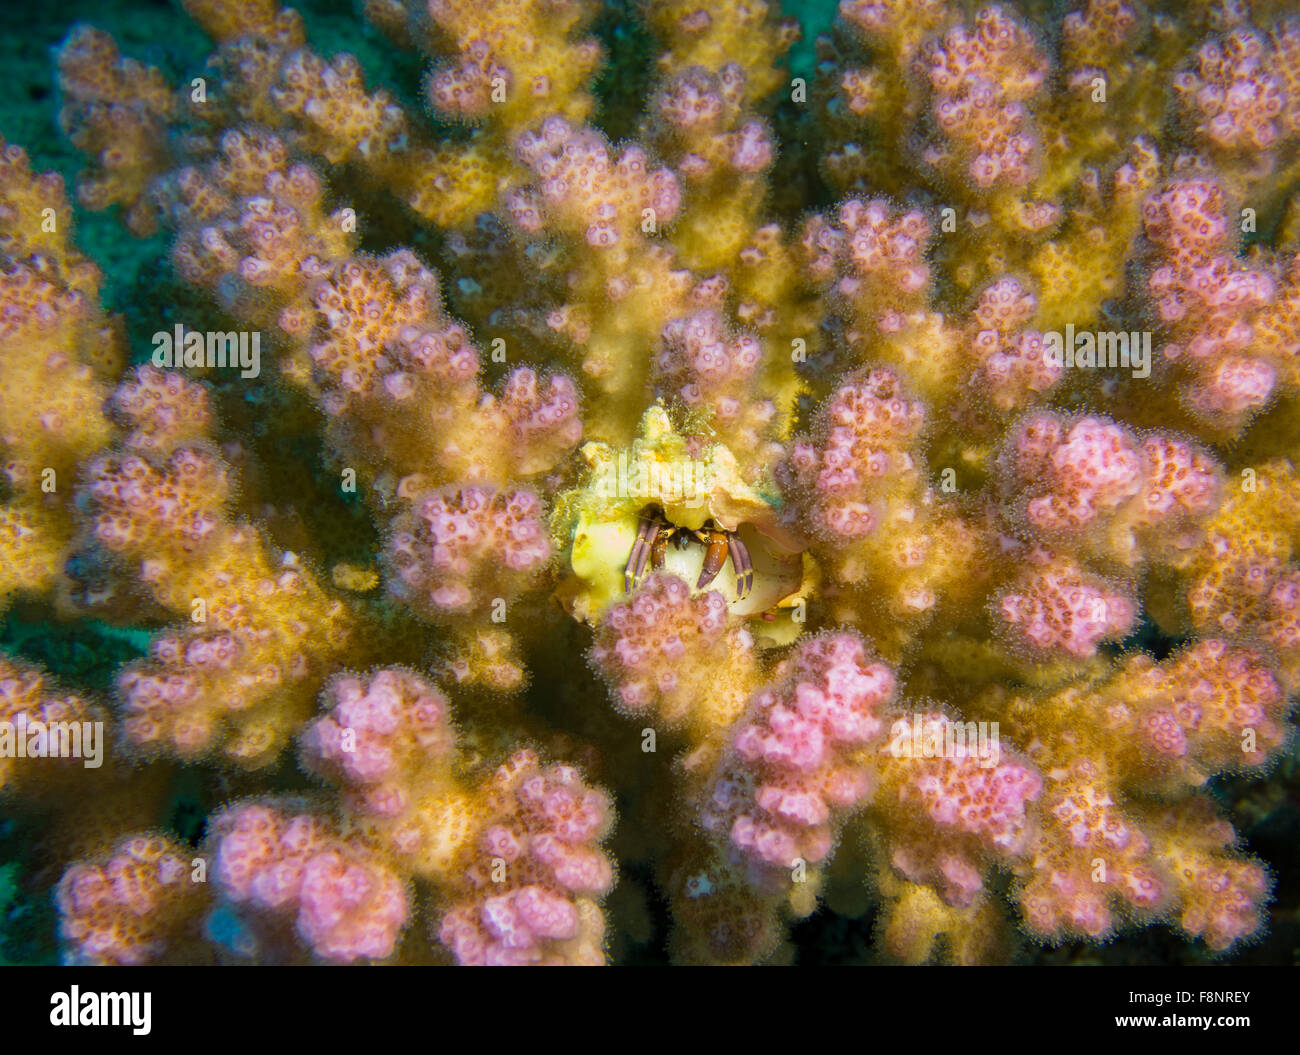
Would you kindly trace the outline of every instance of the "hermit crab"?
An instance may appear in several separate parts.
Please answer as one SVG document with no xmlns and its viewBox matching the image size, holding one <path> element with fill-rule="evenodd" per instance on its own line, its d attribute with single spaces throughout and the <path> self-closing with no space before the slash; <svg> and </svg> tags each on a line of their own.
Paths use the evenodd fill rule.
<svg viewBox="0 0 1300 1055">
<path fill-rule="evenodd" d="M 754 585 L 754 571 L 748 548 L 736 532 L 723 529 L 712 520 L 707 520 L 701 528 L 695 529 L 671 524 L 660 505 L 648 505 L 638 515 L 639 527 L 624 572 L 624 592 L 629 593 L 639 585 L 646 575 L 648 565 L 658 571 L 665 567 L 667 545 L 674 544 L 681 550 L 693 542 L 706 546 L 706 553 L 695 589 L 703 589 L 713 582 L 730 556 L 736 579 L 736 595 L 741 599 L 747 597 Z"/>
<path fill-rule="evenodd" d="M 745 625 L 759 646 L 787 644 L 801 633 L 805 600 L 816 591 L 818 580 L 804 538 L 783 519 L 776 490 L 745 479 L 728 447 L 679 434 L 666 408 L 656 403 L 644 411 L 635 441 L 621 449 L 593 440 L 579 450 L 589 470 L 576 487 L 556 497 L 551 527 L 555 548 L 564 554 L 569 568 L 554 592 L 557 604 L 575 619 L 593 625 L 640 587 L 651 573 L 672 576 L 687 584 L 692 593 L 716 592 L 726 601 L 729 616 L 750 621 Z"/>
</svg>

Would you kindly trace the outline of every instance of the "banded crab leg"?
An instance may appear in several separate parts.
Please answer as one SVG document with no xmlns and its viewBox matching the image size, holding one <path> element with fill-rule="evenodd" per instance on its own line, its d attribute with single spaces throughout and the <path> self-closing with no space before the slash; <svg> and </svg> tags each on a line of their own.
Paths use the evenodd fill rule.
<svg viewBox="0 0 1300 1055">
<path fill-rule="evenodd" d="M 735 533 L 729 533 L 727 537 L 728 547 L 737 581 L 736 589 L 739 600 L 745 598 L 752 589 L 754 584 L 754 571 L 750 555 L 746 546 Z"/>
<path fill-rule="evenodd" d="M 625 593 L 630 593 L 643 579 L 653 551 L 659 544 L 660 525 L 657 517 L 647 517 L 643 516 L 640 520 L 637 537 L 633 545 L 625 570 Z"/>
</svg>

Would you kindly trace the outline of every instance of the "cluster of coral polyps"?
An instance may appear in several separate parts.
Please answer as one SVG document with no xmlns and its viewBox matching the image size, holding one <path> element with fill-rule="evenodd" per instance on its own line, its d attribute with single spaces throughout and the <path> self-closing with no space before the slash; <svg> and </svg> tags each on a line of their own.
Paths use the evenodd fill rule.
<svg viewBox="0 0 1300 1055">
<path fill-rule="evenodd" d="M 300 14 L 271 0 L 183 0 L 214 46 L 182 81 L 123 56 L 107 32 L 74 25 L 57 54 L 60 126 L 88 163 L 75 195 L 84 209 L 114 210 L 133 235 L 167 234 L 174 284 L 133 293 L 121 318 L 102 310 L 100 269 L 77 249 L 61 178 L 33 172 L 22 149 L 0 143 L 0 604 L 84 628 L 128 627 L 149 637 L 105 694 L 23 658 L 0 661 L 0 788 L 5 812 L 38 826 L 32 875 L 58 879 L 59 936 L 70 962 L 593 963 L 639 955 L 666 903 L 674 957 L 727 964 L 795 957 L 788 928 L 818 908 L 875 919 L 878 957 L 989 963 L 1159 924 L 1211 956 L 1267 931 L 1272 875 L 1243 845 L 1251 816 L 1225 794 L 1295 750 L 1290 703 L 1300 684 L 1300 21 L 1273 0 L 1069 0 L 1064 5 L 845 0 L 809 71 L 786 62 L 800 29 L 768 1 L 617 5 L 655 52 L 637 71 L 597 0 L 368 0 L 366 22 L 429 65 L 423 82 L 370 86 L 359 59 L 313 51 Z M 179 324 L 203 347 L 129 367 L 126 351 Z M 230 370 L 226 355 L 248 331 L 260 335 L 259 370 Z M 99 765 L 68 757 L 73 727 L 102 733 Z M 175 823 L 177 794 L 208 819 L 202 837 Z"/>
</svg>

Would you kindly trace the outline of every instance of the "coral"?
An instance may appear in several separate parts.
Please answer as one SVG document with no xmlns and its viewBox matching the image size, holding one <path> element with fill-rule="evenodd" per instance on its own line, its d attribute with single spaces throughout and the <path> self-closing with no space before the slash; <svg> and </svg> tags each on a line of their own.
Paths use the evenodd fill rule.
<svg viewBox="0 0 1300 1055">
<path fill-rule="evenodd" d="M 1182 404 L 1198 423 L 1215 432 L 1236 433 L 1272 396 L 1280 365 L 1270 361 L 1268 343 L 1264 355 L 1250 355 L 1256 314 L 1269 314 L 1277 284 L 1268 271 L 1243 265 L 1232 252 L 1225 192 L 1215 180 L 1188 180 L 1171 182 L 1163 192 L 1148 199 L 1142 210 L 1146 231 L 1154 251 L 1153 269 L 1148 280 L 1150 295 L 1162 324 L 1160 353 L 1170 368 L 1186 377 L 1180 393 Z"/>
<path fill-rule="evenodd" d="M 110 433 L 103 407 L 108 376 L 122 365 L 119 331 L 99 308 L 100 271 L 67 240 L 72 220 L 60 177 L 52 173 L 39 176 L 31 172 L 25 152 L 10 144 L 0 144 L 0 254 L 0 338 L 6 351 L 0 369 L 0 446 L 3 453 L 4 502 L 0 509 L 0 603 L 7 607 L 18 593 L 69 589 L 64 570 L 75 532 L 71 499 L 78 462 L 108 441 Z"/>
<path fill-rule="evenodd" d="M 77 963 L 591 964 L 659 957 L 728 965 L 797 959 L 790 935 L 875 915 L 874 959 L 1002 963 L 1115 941 L 1159 923 L 1188 958 L 1233 957 L 1295 911 L 1255 838 L 1296 753 L 1292 699 L 1300 690 L 1300 21 L 1274 2 L 843 0 L 832 26 L 767 0 L 366 0 L 355 56 L 326 47 L 314 3 L 297 12 L 273 0 L 183 0 L 211 53 L 155 48 L 147 67 L 102 28 L 68 26 L 45 119 L 85 161 L 74 192 L 0 141 L 0 614 L 132 647 L 97 689 L 64 664 L 0 657 L 0 806 L 32 839 L 30 887 L 53 888 L 63 959 Z M 143 243 L 129 267 L 95 235 L 115 219 Z"/>
<path fill-rule="evenodd" d="M 613 886 L 612 862 L 598 848 L 612 824 L 612 809 L 604 793 L 587 785 L 574 766 L 542 764 L 534 750 L 518 749 L 493 772 L 474 780 L 466 771 L 465 749 L 458 747 L 447 697 L 414 673 L 389 668 L 365 680 L 347 676 L 335 680 L 324 695 L 328 713 L 308 725 L 301 743 L 306 766 L 343 787 L 343 806 L 355 827 L 401 871 L 432 882 L 438 888 L 440 908 L 434 936 L 462 964 L 597 963 L 602 961 L 605 922 L 598 900 Z M 379 959 L 392 953 L 391 940 L 382 952 L 377 945 L 361 954 Z M 327 955 L 317 943 L 308 939 L 318 954 Z"/>
<path fill-rule="evenodd" d="M 603 963 L 604 918 L 596 899 L 606 894 L 614 882 L 610 860 L 595 847 L 609 828 L 610 805 L 604 794 L 587 787 L 572 766 L 541 767 L 533 751 L 517 751 L 492 776 L 486 790 L 486 814 L 475 852 L 467 856 L 463 870 L 465 892 L 442 917 L 437 935 L 461 965 L 589 965 Z"/>
<path fill-rule="evenodd" d="M 453 771 L 455 738 L 451 723 L 447 697 L 414 675 L 397 670 L 383 670 L 368 680 L 339 676 L 326 690 L 327 714 L 310 722 L 302 736 L 301 747 L 305 766 L 344 787 L 349 809 L 376 841 L 392 850 L 410 871 L 423 875 L 451 874 L 455 851 L 468 836 L 470 819 L 478 815 L 478 807 L 457 787 Z"/>
<path fill-rule="evenodd" d="M 271 804 L 247 803 L 230 808 L 213 819 L 210 839 L 215 885 L 218 895 L 245 926 L 238 951 L 273 960 L 286 954 L 280 950 L 287 944 L 282 932 L 289 929 L 315 954 L 325 961 L 345 963 L 364 958 L 383 958 L 391 955 L 409 911 L 406 893 L 399 878 L 366 848 L 344 838 L 324 818 Z"/>
<path fill-rule="evenodd" d="M 1014 591 L 1002 595 L 998 600 L 999 614 L 1013 641 L 1045 656 L 1058 651 L 1080 658 L 1095 655 L 1099 641 L 1123 637 L 1131 630 L 1136 617 L 1137 603 L 1131 593 L 1107 589 L 1106 582 L 1085 574 L 1069 559 L 1055 559 L 1048 553 L 1030 555 L 1032 565 L 1013 586 Z"/>
<path fill-rule="evenodd" d="M 255 527 L 228 519 L 224 510 L 230 492 L 229 469 L 209 445 L 158 446 L 162 440 L 189 439 L 172 418 L 173 398 L 191 419 L 189 429 L 206 419 L 206 390 L 196 384 L 164 398 L 150 398 L 142 389 L 162 390 L 165 382 L 155 367 L 140 367 L 114 404 L 134 428 L 122 450 L 89 461 L 82 497 L 93 542 L 163 610 L 188 616 L 189 626 L 154 637 L 149 659 L 122 672 L 119 678 L 125 736 L 146 753 L 161 749 L 189 759 L 215 749 L 249 767 L 269 764 L 305 713 L 318 687 L 305 641 L 310 635 L 341 650 L 348 638 L 352 618 L 343 603 L 327 595 L 293 553 L 274 554 Z M 128 445 L 138 437 L 148 449 L 135 451 Z"/>
<path fill-rule="evenodd" d="M 1199 520 L 1216 508 L 1222 489 L 1222 469 L 1213 458 L 1182 439 L 1157 432 L 1141 438 L 1116 423 L 1090 417 L 1068 420 L 1046 413 L 1028 417 L 1012 435 L 1005 453 L 1008 501 L 1034 538 L 1130 566 L 1147 553 L 1159 555 L 1163 547 L 1171 552 L 1190 546 Z"/>
<path fill-rule="evenodd" d="M 757 870 L 790 868 L 800 859 L 816 865 L 825 859 L 832 846 L 831 818 L 860 804 L 870 789 L 870 777 L 852 753 L 873 740 L 883 727 L 877 712 L 894 692 L 895 676 L 882 664 L 865 665 L 861 644 L 849 636 L 831 636 L 806 642 L 775 672 L 773 684 L 756 694 L 738 721 L 719 770 L 709 781 L 700 820 L 702 828 L 729 841 L 729 848 Z"/>
<path fill-rule="evenodd" d="M 69 38 L 59 57 L 59 78 L 66 98 L 58 119 L 78 149 L 90 157 L 93 167 L 78 182 L 78 198 L 84 206 L 95 210 L 121 205 L 125 222 L 135 234 L 151 234 L 158 226 L 157 210 L 149 195 L 151 182 L 169 169 L 171 160 L 166 146 L 168 125 L 177 110 L 177 101 L 160 71 L 120 56 L 116 43 L 108 34 L 90 27 L 79 27 Z"/>
<path fill-rule="evenodd" d="M 1039 797 L 1042 781 L 1034 766 L 1015 757 L 1005 761 L 980 752 L 978 736 L 966 741 L 968 731 L 943 713 L 920 713 L 894 722 L 886 760 L 880 768 L 880 789 L 871 808 L 892 820 L 889 863 L 907 880 L 931 888 L 946 905 L 967 909 L 984 889 L 984 863 L 990 859 L 1010 862 L 1023 853 L 1029 835 L 1028 818 L 1031 803 Z M 928 751 L 928 745 L 942 746 L 942 751 Z"/>
<path fill-rule="evenodd" d="M 34 667 L 15 664 L 6 658 L 0 658 L 0 721 L 4 726 L 5 746 L 0 755 L 0 789 L 34 785 L 33 790 L 42 787 L 48 793 L 52 785 L 66 784 L 71 768 L 84 766 L 79 751 L 75 754 L 55 742 L 62 734 L 52 739 L 49 728 L 56 724 L 81 734 L 84 724 L 105 723 L 107 711 L 98 703 L 73 694 L 60 694 L 48 684 L 44 673 Z M 59 761 L 52 767 L 45 763 L 54 758 Z M 83 736 L 77 735 L 79 745 Z"/>
<path fill-rule="evenodd" d="M 123 840 L 103 862 L 78 862 L 70 867 L 61 879 L 56 896 L 60 914 L 60 938 L 69 946 L 69 962 L 102 965 L 137 965 L 162 961 L 183 962 L 203 955 L 195 922 L 207 897 L 206 887 L 194 880 L 188 851 L 164 836 L 137 836 Z"/>
<path fill-rule="evenodd" d="M 654 574 L 642 586 L 634 599 L 614 605 L 604 617 L 591 652 L 591 661 L 610 684 L 617 706 L 634 715 L 653 707 L 657 719 L 669 727 L 688 722 L 700 731 L 724 729 L 737 718 L 746 689 L 756 673 L 752 637 L 744 630 L 727 626 L 727 601 L 714 590 L 693 597 L 686 582 L 669 574 Z"/>
<path fill-rule="evenodd" d="M 467 487 L 448 493 L 425 494 L 407 522 L 399 518 L 394 524 L 395 533 L 389 551 L 397 597 L 421 612 L 446 616 L 458 616 L 487 595 L 484 586 L 502 590 L 511 597 L 528 587 L 530 578 L 548 562 L 552 551 L 540 516 L 542 505 L 534 493 L 525 489 L 504 495 L 480 487 Z M 518 574 L 518 583 L 503 575 L 503 568 Z"/>
</svg>

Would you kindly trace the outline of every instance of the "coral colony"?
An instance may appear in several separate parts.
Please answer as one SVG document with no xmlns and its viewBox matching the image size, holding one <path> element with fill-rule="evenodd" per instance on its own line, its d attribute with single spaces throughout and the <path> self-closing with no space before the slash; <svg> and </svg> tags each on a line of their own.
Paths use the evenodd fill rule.
<svg viewBox="0 0 1300 1055">
<path fill-rule="evenodd" d="M 1274 875 L 1243 847 L 1218 788 L 1226 775 L 1264 777 L 1289 753 L 1300 656 L 1300 251 L 1300 20 L 1269 0 L 1071 0 L 1056 7 L 938 0 L 846 0 L 804 78 L 786 60 L 800 33 L 772 1 L 649 0 L 633 13 L 652 48 L 635 101 L 596 92 L 611 63 L 595 0 L 368 0 L 363 18 L 427 70 L 416 98 L 368 82 L 356 58 L 314 50 L 300 14 L 271 0 L 183 0 L 213 49 L 183 80 L 124 56 L 106 32 L 75 24 L 56 52 L 60 128 L 86 161 L 73 193 L 10 144 L 0 154 L 1 598 L 71 621 L 147 632 L 148 646 L 98 692 L 13 654 L 0 660 L 0 791 L 10 815 L 37 817 L 66 962 L 590 964 L 618 961 L 664 917 L 674 959 L 742 965 L 791 957 L 791 929 L 819 910 L 868 919 L 879 959 L 993 964 L 1154 926 L 1212 957 L 1266 932 Z M 101 270 L 77 248 L 72 201 L 169 240 L 157 302 L 116 318 L 103 309 Z M 182 786 L 203 805 L 191 838 L 167 820 Z M 79 758 L 70 730 L 103 730 L 103 758 Z"/>
</svg>

